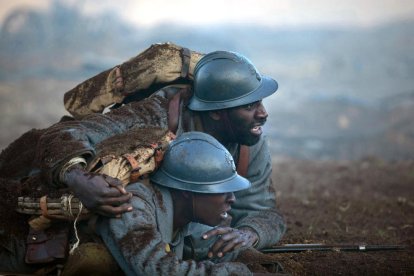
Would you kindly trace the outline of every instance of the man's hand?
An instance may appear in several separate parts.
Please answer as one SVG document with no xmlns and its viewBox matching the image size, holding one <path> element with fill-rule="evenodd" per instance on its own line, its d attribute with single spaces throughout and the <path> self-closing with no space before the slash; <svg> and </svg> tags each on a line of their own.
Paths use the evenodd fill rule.
<svg viewBox="0 0 414 276">
<path fill-rule="evenodd" d="M 208 256 L 210 258 L 216 256 L 220 258 L 224 256 L 228 252 L 238 249 L 242 247 L 249 247 L 253 245 L 258 239 L 257 233 L 247 227 L 239 229 L 228 227 L 217 227 L 207 232 L 203 235 L 203 239 L 208 239 L 211 237 L 216 236 L 220 237 L 210 249 Z"/>
<path fill-rule="evenodd" d="M 87 172 L 83 168 L 75 166 L 66 172 L 65 177 L 65 184 L 74 192 L 75 196 L 79 198 L 83 205 L 89 210 L 108 217 L 119 217 L 121 214 L 132 210 L 132 206 L 128 203 L 132 195 L 124 189 L 120 180 L 104 175 Z"/>
</svg>

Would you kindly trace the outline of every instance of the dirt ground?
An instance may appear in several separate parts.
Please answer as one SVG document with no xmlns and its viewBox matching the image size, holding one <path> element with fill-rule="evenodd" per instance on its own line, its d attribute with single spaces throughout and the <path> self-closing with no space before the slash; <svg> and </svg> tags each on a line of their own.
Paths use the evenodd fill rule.
<svg viewBox="0 0 414 276">
<path fill-rule="evenodd" d="M 284 273 L 295 275 L 414 275 L 414 161 L 388 162 L 373 158 L 357 161 L 306 161 L 288 160 L 275 163 L 273 169 L 273 181 L 277 191 L 278 205 L 287 222 L 288 230 L 280 244 L 303 243 L 389 245 L 406 245 L 407 249 L 390 251 L 354 252 L 313 252 L 267 254 L 267 257 L 280 263 L 284 269 Z"/>
</svg>

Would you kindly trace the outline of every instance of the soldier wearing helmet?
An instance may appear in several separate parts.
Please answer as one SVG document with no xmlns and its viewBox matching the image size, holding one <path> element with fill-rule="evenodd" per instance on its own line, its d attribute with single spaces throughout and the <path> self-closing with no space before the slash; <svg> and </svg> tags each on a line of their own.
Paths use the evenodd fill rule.
<svg viewBox="0 0 414 276">
<path fill-rule="evenodd" d="M 219 142 L 209 135 L 201 132 L 189 132 L 182 135 L 170 144 L 162 164 L 158 171 L 150 179 L 151 183 L 135 183 L 127 186 L 127 190 L 134 195 L 131 200 L 133 211 L 125 214 L 119 219 L 103 218 L 98 227 L 104 241 L 110 251 L 126 275 L 250 275 L 251 273 L 245 265 L 240 263 L 225 262 L 218 264 L 208 261 L 200 263 L 190 259 L 183 261 L 184 238 L 191 236 L 193 229 L 191 222 L 199 222 L 213 227 L 225 220 L 232 205 L 236 199 L 233 192 L 244 190 L 250 186 L 249 181 L 238 175 L 231 155 Z"/>
<path fill-rule="evenodd" d="M 238 53 L 223 51 L 218 51 L 207 54 L 199 60 L 193 72 L 194 82 L 191 88 L 174 86 L 163 88 L 145 100 L 148 104 L 145 109 L 132 102 L 110 112 L 86 117 L 76 122 L 65 122 L 55 125 L 39 138 L 37 157 L 45 174 L 52 183 L 69 187 L 88 209 L 107 216 L 116 216 L 134 210 L 129 202 L 131 195 L 115 180 L 106 179 L 97 175 L 91 176 L 85 172 L 83 164 L 88 163 L 95 154 L 98 143 L 115 135 L 125 133 L 135 128 L 154 127 L 168 128 L 179 136 L 190 131 L 200 131 L 211 135 L 224 145 L 236 161 L 239 172 L 251 182 L 251 188 L 234 193 L 238 198 L 229 214 L 233 218 L 229 224 L 209 229 L 200 234 L 205 240 L 213 241 L 212 246 L 200 248 L 199 256 L 221 257 L 241 246 L 253 246 L 259 249 L 278 243 L 285 231 L 285 225 L 282 217 L 275 208 L 275 193 L 272 186 L 271 175 L 272 164 L 268 147 L 262 128 L 268 116 L 261 100 L 277 91 L 278 85 L 276 81 L 259 73 L 253 64 L 245 57 Z M 72 163 L 74 157 L 82 162 Z M 65 143 L 65 148 L 60 147 L 63 139 Z"/>
</svg>

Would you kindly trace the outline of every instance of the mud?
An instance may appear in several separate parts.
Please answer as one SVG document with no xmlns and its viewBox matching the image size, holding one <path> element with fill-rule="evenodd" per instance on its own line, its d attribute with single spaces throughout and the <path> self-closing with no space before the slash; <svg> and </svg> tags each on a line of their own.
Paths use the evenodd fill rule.
<svg viewBox="0 0 414 276">
<path fill-rule="evenodd" d="M 121 130 L 157 127 L 165 129 L 168 129 L 167 111 L 168 105 L 168 100 L 160 96 L 156 95 L 150 99 L 132 103 L 121 108 L 115 110 L 107 115 L 97 114 L 90 115 L 81 121 L 71 121 L 53 125 L 43 134 L 37 145 L 37 163 L 42 165 L 42 169 L 46 179 L 50 183 L 54 183 L 55 177 L 52 172 L 58 167 L 61 166 L 68 157 L 79 156 L 89 157 L 92 150 L 90 145 L 104 140 L 114 135 Z"/>
<path fill-rule="evenodd" d="M 135 230 L 130 231 L 119 241 L 119 245 L 125 253 L 131 256 L 138 254 L 142 249 L 153 241 L 155 236 L 155 230 L 153 225 L 143 225 L 139 231 L 133 231 Z"/>
<path fill-rule="evenodd" d="M 102 112 L 104 108 L 110 106 L 114 103 L 129 102 L 132 100 L 140 100 L 148 96 L 162 87 L 172 83 L 186 83 L 190 82 L 188 76 L 181 77 L 181 68 L 182 60 L 181 47 L 173 44 L 154 44 L 143 52 L 118 66 L 118 73 L 112 68 L 101 73 L 79 84 L 64 95 L 65 108 L 76 118 L 84 117 L 85 115 L 97 112 Z M 202 57 L 201 53 L 191 51 L 191 58 L 189 68 L 191 74 L 196 62 Z"/>
<path fill-rule="evenodd" d="M 347 162 L 298 161 L 292 160 L 275 163 L 273 167 L 273 183 L 277 192 L 278 207 L 286 219 L 288 229 L 281 243 L 363 244 L 374 245 L 386 244 L 407 245 L 406 249 L 395 251 L 351 252 L 313 252 L 266 254 L 274 261 L 283 266 L 284 272 L 293 275 L 414 275 L 414 161 L 387 162 L 379 159 L 370 158 L 361 161 Z M 245 262 L 258 271 L 264 268 L 260 263 L 260 258 L 255 257 Z"/>
<path fill-rule="evenodd" d="M 132 152 L 140 146 L 150 146 L 154 143 L 161 140 L 162 137 L 166 134 L 167 130 L 159 128 L 141 128 L 137 129 L 134 129 L 123 134 L 116 135 L 110 138 L 103 141 L 96 146 L 97 150 L 97 155 L 101 156 L 112 155 L 118 156 L 123 154 Z"/>
</svg>

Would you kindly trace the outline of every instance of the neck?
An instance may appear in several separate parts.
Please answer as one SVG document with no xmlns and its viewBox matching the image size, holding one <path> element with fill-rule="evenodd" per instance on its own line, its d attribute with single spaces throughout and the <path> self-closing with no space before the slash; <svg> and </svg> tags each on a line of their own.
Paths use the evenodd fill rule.
<svg viewBox="0 0 414 276">
<path fill-rule="evenodd" d="M 173 203 L 173 231 L 175 231 L 182 228 L 191 221 L 192 217 L 192 201 L 185 197 L 182 191 L 180 191 L 172 189 L 171 192 Z"/>
</svg>

